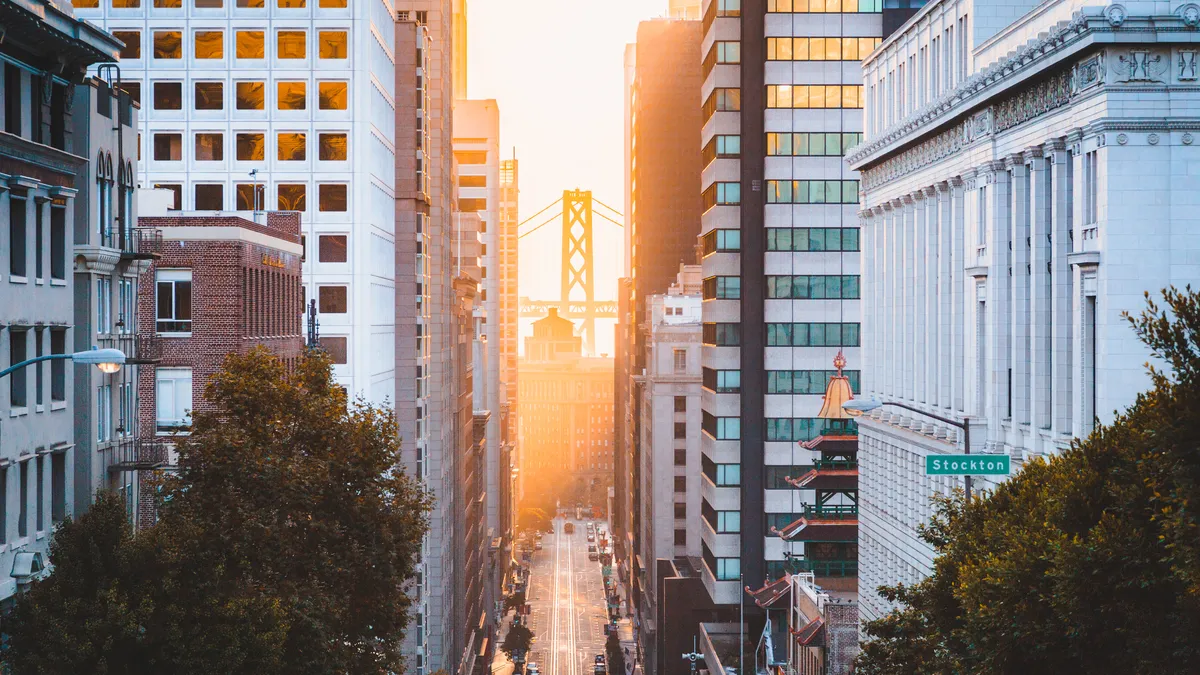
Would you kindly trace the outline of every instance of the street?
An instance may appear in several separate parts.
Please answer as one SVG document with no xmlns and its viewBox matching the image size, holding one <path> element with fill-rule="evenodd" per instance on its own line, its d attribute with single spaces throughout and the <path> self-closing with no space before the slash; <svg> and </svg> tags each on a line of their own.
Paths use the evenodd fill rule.
<svg viewBox="0 0 1200 675">
<path fill-rule="evenodd" d="M 543 550 L 534 552 L 529 597 L 532 612 L 530 627 L 535 637 L 531 654 L 544 675 L 591 675 L 595 655 L 604 653 L 606 612 L 600 562 L 588 560 L 586 522 L 556 518 L 553 522 L 555 533 L 544 537 Z M 575 523 L 574 534 L 564 534 L 563 527 L 566 522 Z"/>
</svg>

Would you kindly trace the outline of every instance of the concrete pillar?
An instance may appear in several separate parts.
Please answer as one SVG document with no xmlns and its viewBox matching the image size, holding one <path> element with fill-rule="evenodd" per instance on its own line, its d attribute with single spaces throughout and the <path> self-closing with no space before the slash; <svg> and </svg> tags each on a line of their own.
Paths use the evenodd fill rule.
<svg viewBox="0 0 1200 675">
<path fill-rule="evenodd" d="M 937 397 L 936 405 L 944 409 L 949 409 L 952 403 L 950 382 L 953 368 L 952 334 L 953 328 L 951 313 L 953 290 L 952 283 L 953 231 L 950 224 L 951 208 L 951 196 L 949 184 L 941 181 L 935 187 L 937 230 L 937 286 L 936 291 L 938 308 L 937 343 L 934 347 Z"/>
<path fill-rule="evenodd" d="M 1011 237 L 1010 177 L 1003 161 L 988 162 L 984 175 L 988 180 L 983 228 L 988 264 L 986 298 L 986 332 L 984 336 L 985 380 L 987 407 L 986 416 L 990 422 L 1011 418 L 1009 391 L 1011 344 L 1009 320 L 1011 315 L 1011 290 L 1007 282 L 1011 263 L 1009 248 Z M 1001 441 L 998 425 L 992 425 L 989 441 Z"/>
<path fill-rule="evenodd" d="M 925 230 L 922 239 L 925 262 L 920 271 L 920 277 L 924 282 L 924 322 L 921 331 L 923 339 L 924 353 L 920 355 L 924 368 L 924 394 L 923 401 L 932 405 L 937 405 L 938 399 L 937 347 L 940 335 L 939 330 L 940 304 L 937 296 L 941 266 L 939 255 L 938 221 L 940 212 L 938 194 L 932 186 L 924 189 L 926 207 Z"/>
<path fill-rule="evenodd" d="M 1057 435 L 1070 435 L 1072 427 L 1072 381 L 1071 374 L 1072 352 L 1072 297 L 1073 275 L 1066 257 L 1071 251 L 1072 216 L 1069 199 L 1072 178 L 1071 161 L 1066 142 L 1060 139 L 1047 144 L 1051 161 L 1049 213 L 1051 296 L 1050 300 L 1052 357 L 1051 362 L 1051 429 Z"/>
<path fill-rule="evenodd" d="M 1015 154 L 1008 157 L 1005 162 L 1010 179 L 1010 202 L 1009 235 L 1010 267 L 1006 281 L 1010 287 L 1009 314 L 1001 319 L 1008 324 L 1010 332 L 1009 388 L 1011 399 L 1011 415 L 1014 427 L 1029 423 L 1029 383 L 1030 374 L 1029 309 L 1030 275 L 1029 175 L 1025 155 Z M 992 256 L 1003 254 L 1003 249 L 995 249 Z M 1020 446 L 1024 443 L 1013 443 Z"/>
<path fill-rule="evenodd" d="M 1051 203 L 1050 176 L 1042 148 L 1038 147 L 1026 153 L 1030 160 L 1032 193 L 1030 202 L 1032 206 L 1030 217 L 1030 328 L 1030 397 L 1031 425 L 1033 429 L 1049 429 L 1051 410 L 1050 370 L 1052 347 L 1050 331 L 1051 323 L 1051 292 L 1050 276 L 1052 267 L 1050 255 L 1052 237 L 1050 227 Z M 1039 445 L 1035 438 L 1034 448 Z"/>
<path fill-rule="evenodd" d="M 923 191 L 919 190 L 913 194 L 912 212 L 914 221 L 909 226 L 912 263 L 906 273 L 910 311 L 907 315 L 911 343 L 906 358 L 909 362 L 908 374 L 910 399 L 922 402 L 926 402 L 926 389 L 924 377 L 924 362 L 926 337 L 924 329 L 924 322 L 928 309 L 925 303 L 924 280 L 929 274 L 925 249 L 927 218 L 926 200 Z"/>
<path fill-rule="evenodd" d="M 899 300 L 897 304 L 900 333 L 898 384 L 897 391 L 901 398 L 912 400 L 914 392 L 912 352 L 913 354 L 914 298 L 912 293 L 914 268 L 913 256 L 915 249 L 914 244 L 915 206 L 911 196 L 905 195 L 900 206 L 900 227 L 899 246 L 900 250 L 897 266 Z"/>
<path fill-rule="evenodd" d="M 965 384 L 966 378 L 965 339 L 965 309 L 964 305 L 966 245 L 965 204 L 965 183 L 961 177 L 954 177 L 949 182 L 948 217 L 947 223 L 950 234 L 946 237 L 950 243 L 950 320 L 951 324 L 950 381 L 951 407 L 960 412 L 965 412 Z"/>
</svg>

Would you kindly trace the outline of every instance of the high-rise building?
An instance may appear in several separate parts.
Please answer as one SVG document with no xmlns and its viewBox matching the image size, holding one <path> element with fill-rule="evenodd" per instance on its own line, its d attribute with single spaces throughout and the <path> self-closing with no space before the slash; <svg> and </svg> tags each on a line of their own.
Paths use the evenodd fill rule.
<svg viewBox="0 0 1200 675">
<path fill-rule="evenodd" d="M 468 68 L 468 48 L 467 33 L 468 29 L 467 0 L 452 0 L 452 35 L 451 40 L 453 52 L 452 65 L 453 96 L 456 101 L 468 98 Z"/>
<path fill-rule="evenodd" d="M 883 23 L 880 0 L 845 0 L 832 4 L 769 0 L 706 0 L 704 17 L 703 154 L 703 437 L 703 512 L 734 527 L 702 529 L 702 576 L 711 600 L 718 606 L 737 608 L 746 587 L 756 589 L 794 569 L 790 561 L 813 553 L 814 537 L 804 534 L 820 498 L 813 489 L 796 489 L 787 479 L 806 475 L 823 457 L 821 450 L 802 445 L 824 433 L 853 430 L 850 423 L 818 417 L 838 353 L 850 364 L 845 376 L 855 382 L 860 361 L 858 179 L 843 163 L 843 153 L 862 139 L 862 84 L 857 62 L 880 43 Z M 857 539 L 853 527 L 841 527 L 819 543 L 842 547 L 842 555 L 850 556 Z"/>
<path fill-rule="evenodd" d="M 878 618 L 892 606 L 874 591 L 880 584 L 916 583 L 931 572 L 935 551 L 916 531 L 932 515 L 931 496 L 967 486 L 962 475 L 929 475 L 927 460 L 961 451 L 1009 458 L 1014 472 L 1029 460 L 1057 453 L 1129 405 L 1152 384 L 1144 365 L 1152 356 L 1122 316 L 1145 309 L 1144 293 L 1200 283 L 1194 185 L 1178 178 L 1200 160 L 1195 138 L 1195 45 L 1178 43 L 1179 32 L 1196 30 L 1196 13 L 1165 14 L 1148 5 L 1001 3 L 990 0 L 935 0 L 863 63 L 868 137 L 847 159 L 863 176 L 864 389 L 883 406 L 861 418 L 860 614 L 863 620 Z M 973 489 L 993 491 L 1003 476 L 976 476 Z"/>
<path fill-rule="evenodd" d="M 673 19 L 699 20 L 701 17 L 701 0 L 669 0 L 668 5 L 668 16 Z"/>
<path fill-rule="evenodd" d="M 246 2 L 127 2 L 123 0 L 77 0 L 76 14 L 112 32 L 125 45 L 120 51 L 121 84 L 142 103 L 136 183 L 173 192 L 175 210 L 252 213 L 271 210 L 300 211 L 306 243 L 325 235 L 346 236 L 346 256 L 328 260 L 316 249 L 304 260 L 308 298 L 329 292 L 346 296 L 341 312 L 321 312 L 322 333 L 347 338 L 347 362 L 335 367 L 335 377 L 353 393 L 379 405 L 395 396 L 394 229 L 395 116 L 390 85 L 395 81 L 394 10 L 385 2 L 258 0 Z"/>
<path fill-rule="evenodd" d="M 511 533 L 516 521 L 516 505 L 520 495 L 519 477 L 518 409 L 519 295 L 518 241 L 519 167 L 516 157 L 500 162 L 500 194 L 496 271 L 498 278 L 498 321 L 499 341 L 501 473 L 500 477 L 501 531 Z"/>
<path fill-rule="evenodd" d="M 639 597 L 637 564 L 634 552 L 641 549 L 639 514 L 643 512 L 640 443 L 641 384 L 636 380 L 646 368 L 646 334 L 642 325 L 649 295 L 666 293 L 676 278 L 680 265 L 696 261 L 695 247 L 700 231 L 700 111 L 698 105 L 701 80 L 700 22 L 693 20 L 656 19 L 639 24 L 636 43 L 626 49 L 626 153 L 627 157 L 626 234 L 627 296 L 618 298 L 622 306 L 616 343 L 622 369 L 614 390 L 621 394 L 614 404 L 617 417 L 614 482 L 614 541 L 619 573 L 626 580 L 634 602 Z"/>
</svg>

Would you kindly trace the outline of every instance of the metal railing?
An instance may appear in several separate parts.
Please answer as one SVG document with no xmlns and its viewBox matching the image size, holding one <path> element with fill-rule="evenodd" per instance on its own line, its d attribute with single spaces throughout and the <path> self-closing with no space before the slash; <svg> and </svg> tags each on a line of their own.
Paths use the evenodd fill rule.
<svg viewBox="0 0 1200 675">
<path fill-rule="evenodd" d="M 850 519 L 857 518 L 858 514 L 858 506 L 853 504 L 835 505 L 823 505 L 805 504 L 803 512 L 804 517 L 810 519 L 816 518 L 828 520 L 831 519 Z"/>
<path fill-rule="evenodd" d="M 109 472 L 151 470 L 161 468 L 168 464 L 168 443 L 152 439 L 125 439 L 111 448 L 111 461 L 108 467 Z"/>
<path fill-rule="evenodd" d="M 848 470 L 857 468 L 857 460 L 841 460 L 821 459 L 813 462 L 814 468 L 818 470 Z"/>
<path fill-rule="evenodd" d="M 122 257 L 129 259 L 154 259 L 161 256 L 163 244 L 162 230 L 153 228 L 140 228 L 136 227 L 126 231 L 126 241 L 122 251 Z"/>
<path fill-rule="evenodd" d="M 858 560 L 813 560 L 801 555 L 792 555 L 790 559 L 791 566 L 795 572 L 810 572 L 817 576 L 834 577 L 842 577 L 857 576 Z"/>
</svg>

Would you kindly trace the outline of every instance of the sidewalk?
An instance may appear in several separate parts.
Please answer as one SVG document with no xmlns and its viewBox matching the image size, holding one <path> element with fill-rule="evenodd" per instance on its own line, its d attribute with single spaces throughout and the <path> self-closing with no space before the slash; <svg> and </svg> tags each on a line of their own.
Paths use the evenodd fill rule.
<svg viewBox="0 0 1200 675">
<path fill-rule="evenodd" d="M 511 619 L 512 611 L 505 613 L 499 620 L 499 629 L 495 637 L 496 643 L 495 654 L 491 665 L 490 672 L 494 675 L 512 675 L 515 667 L 499 647 L 503 642 L 512 624 Z"/>
</svg>

